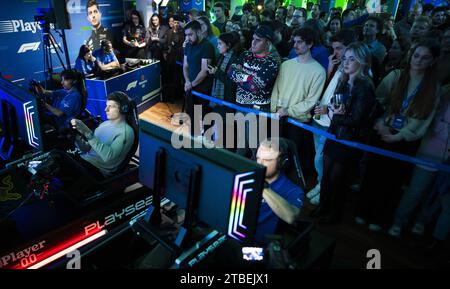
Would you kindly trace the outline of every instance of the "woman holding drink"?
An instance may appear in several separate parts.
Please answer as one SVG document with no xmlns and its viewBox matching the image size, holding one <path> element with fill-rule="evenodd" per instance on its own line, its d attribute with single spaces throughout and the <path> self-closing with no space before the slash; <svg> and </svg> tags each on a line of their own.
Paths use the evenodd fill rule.
<svg viewBox="0 0 450 289">
<path fill-rule="evenodd" d="M 331 105 L 326 108 L 319 106 L 314 110 L 317 115 L 326 112 L 331 121 L 328 131 L 333 134 L 339 139 L 361 142 L 365 142 L 371 125 L 370 120 L 370 115 L 375 103 L 375 97 L 374 88 L 369 73 L 371 56 L 367 46 L 361 42 L 356 42 L 351 44 L 346 48 L 340 69 L 342 74 L 334 94 Z M 362 152 L 334 141 L 327 139 L 324 147 L 323 166 L 323 176 L 321 181 L 320 204 L 313 215 L 320 216 L 319 223 L 334 223 L 339 221 L 341 214 L 346 188 L 346 175 L 351 165 L 356 164 L 361 156 Z"/>
</svg>

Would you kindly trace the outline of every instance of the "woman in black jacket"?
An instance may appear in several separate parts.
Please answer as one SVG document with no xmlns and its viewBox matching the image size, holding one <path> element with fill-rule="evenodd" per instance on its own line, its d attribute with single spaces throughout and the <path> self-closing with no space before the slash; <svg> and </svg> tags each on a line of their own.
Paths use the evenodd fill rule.
<svg viewBox="0 0 450 289">
<path fill-rule="evenodd" d="M 239 55 L 238 49 L 239 41 L 239 34 L 235 32 L 221 34 L 218 39 L 218 43 L 217 47 L 220 54 L 216 67 L 210 66 L 209 73 L 214 75 L 214 79 L 212 91 L 212 96 L 233 103 L 235 102 L 236 94 L 236 84 L 227 76 L 227 72 L 231 65 L 236 60 Z M 226 113 L 234 113 L 234 110 L 228 107 L 212 104 L 214 111 L 222 116 L 223 124 L 223 146 L 226 147 L 226 131 L 228 126 L 233 126 L 235 123 L 226 123 Z M 216 136 L 216 144 L 220 144 L 220 134 Z"/>
<path fill-rule="evenodd" d="M 166 43 L 163 49 L 163 57 L 165 64 L 165 68 L 162 69 L 165 73 L 163 80 L 164 81 L 163 90 L 162 92 L 164 101 L 174 102 L 178 102 L 183 99 L 184 87 L 184 81 L 182 69 L 182 66 L 177 64 L 177 61 L 181 63 L 183 62 L 183 52 L 184 32 L 180 25 L 179 19 L 177 15 L 169 17 L 169 23 L 173 23 L 171 27 L 166 33 Z"/>
<path fill-rule="evenodd" d="M 161 20 L 157 14 L 153 14 L 150 19 L 148 27 L 146 31 L 147 55 L 151 58 L 157 59 L 161 61 L 162 59 L 162 53 L 163 49 L 166 45 L 168 27 L 161 25 Z"/>
<path fill-rule="evenodd" d="M 340 69 L 343 73 L 335 92 L 334 101 L 328 109 L 328 114 L 331 120 L 331 124 L 328 131 L 333 134 L 339 139 L 342 139 L 359 142 L 366 142 L 371 124 L 370 116 L 375 103 L 375 95 L 372 81 L 368 75 L 370 65 L 371 55 L 366 45 L 361 42 L 357 42 L 349 45 L 346 49 L 342 60 Z M 343 207 L 346 188 L 346 175 L 352 164 L 357 164 L 363 152 L 331 140 L 327 139 L 324 148 L 324 166 L 323 177 L 321 182 L 320 205 L 313 215 L 320 216 L 319 222 L 324 223 L 333 223 L 339 221 Z"/>
</svg>

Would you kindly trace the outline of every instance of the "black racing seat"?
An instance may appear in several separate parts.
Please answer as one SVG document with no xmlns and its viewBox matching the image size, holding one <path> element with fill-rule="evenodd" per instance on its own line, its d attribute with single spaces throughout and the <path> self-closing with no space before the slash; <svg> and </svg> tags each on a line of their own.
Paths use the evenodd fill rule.
<svg viewBox="0 0 450 289">
<path fill-rule="evenodd" d="M 132 164 L 130 164 L 137 151 L 139 143 L 139 122 L 137 108 L 135 101 L 130 101 L 131 112 L 127 115 L 126 120 L 128 125 L 130 125 L 133 130 L 134 136 L 133 142 L 131 147 L 123 161 L 120 163 L 115 172 L 113 172 L 110 176 L 99 179 L 96 179 L 97 183 L 102 184 L 111 180 L 112 179 L 116 179 L 122 175 L 122 174 L 127 172 L 131 168 L 137 167 L 136 161 Z"/>
<path fill-rule="evenodd" d="M 297 185 L 304 191 L 306 187 L 306 185 L 300 162 L 295 143 L 291 140 L 285 138 L 281 138 L 287 143 L 288 147 L 288 159 L 290 160 L 287 165 L 284 169 L 284 172 L 289 179 L 295 184 Z"/>
<path fill-rule="evenodd" d="M 63 152 L 65 154 L 64 158 L 69 158 L 73 164 L 73 171 L 82 174 L 78 177 L 83 182 L 75 182 L 67 189 L 69 197 L 76 202 L 84 204 L 88 202 L 92 199 L 96 199 L 100 196 L 105 194 L 109 195 L 115 193 L 122 192 L 126 187 L 138 182 L 138 168 L 139 162 L 137 157 L 135 157 L 139 142 L 139 125 L 137 107 L 134 101 L 130 101 L 131 112 L 127 117 L 127 123 L 132 127 L 134 134 L 134 138 L 132 146 L 124 159 L 110 176 L 104 176 L 100 174 L 96 177 L 89 170 L 74 159 L 70 154 Z M 77 188 L 82 183 L 88 183 L 89 190 L 84 191 Z"/>
<path fill-rule="evenodd" d="M 114 173 L 112 174 L 114 175 L 122 173 L 128 168 L 130 167 L 130 163 L 132 159 L 135 155 L 139 144 L 139 119 L 138 115 L 137 106 L 135 102 L 131 100 L 130 103 L 131 112 L 130 113 L 127 117 L 127 122 L 131 127 L 133 130 L 134 136 L 133 143 L 128 153 L 125 158 Z"/>
<path fill-rule="evenodd" d="M 281 138 L 286 142 L 288 146 L 288 150 L 287 152 L 289 161 L 287 165 L 284 169 L 284 172 L 288 178 L 304 192 L 306 187 L 305 181 L 301 167 L 295 143 L 287 138 Z M 287 232 L 298 231 L 298 227 L 299 223 L 310 222 L 305 220 L 299 220 L 295 223 L 291 225 L 280 219 L 277 226 L 275 233 L 276 234 L 284 235 Z"/>
</svg>

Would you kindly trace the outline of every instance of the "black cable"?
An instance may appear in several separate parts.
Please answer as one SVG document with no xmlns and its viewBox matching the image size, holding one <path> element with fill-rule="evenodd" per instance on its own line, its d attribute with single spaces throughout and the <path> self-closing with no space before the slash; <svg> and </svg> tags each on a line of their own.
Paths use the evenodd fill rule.
<svg viewBox="0 0 450 289">
<path fill-rule="evenodd" d="M 174 115 L 174 114 L 169 105 L 167 102 L 164 102 L 164 103 L 167 107 L 170 113 L 170 116 L 167 118 L 172 119 Z"/>
</svg>

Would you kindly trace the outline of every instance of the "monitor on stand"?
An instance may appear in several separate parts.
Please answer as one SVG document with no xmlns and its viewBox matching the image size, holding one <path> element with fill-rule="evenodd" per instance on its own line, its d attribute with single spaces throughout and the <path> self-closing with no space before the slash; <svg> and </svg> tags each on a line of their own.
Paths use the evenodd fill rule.
<svg viewBox="0 0 450 289">
<path fill-rule="evenodd" d="M 0 120 L 3 131 L 0 142 L 1 145 L 0 156 L 4 161 L 10 160 L 29 151 L 38 150 L 43 150 L 44 146 L 42 137 L 42 133 L 39 118 L 39 113 L 38 102 L 35 96 L 27 90 L 15 84 L 0 76 Z"/>
<path fill-rule="evenodd" d="M 152 190 L 154 200 L 145 219 L 149 223 L 158 224 L 160 211 L 158 206 L 160 197 L 164 196 L 186 210 L 183 226 L 173 244 L 165 244 L 168 249 L 179 253 L 195 240 L 190 240 L 193 227 L 198 223 L 202 223 L 219 232 L 243 244 L 252 244 L 255 234 L 264 183 L 265 167 L 260 165 L 255 162 L 223 149 L 217 148 L 196 147 L 192 138 L 185 136 L 190 140 L 191 148 L 183 147 L 178 149 L 172 146 L 172 132 L 146 121 L 141 120 L 140 127 L 140 164 L 139 175 L 140 183 Z"/>
</svg>

